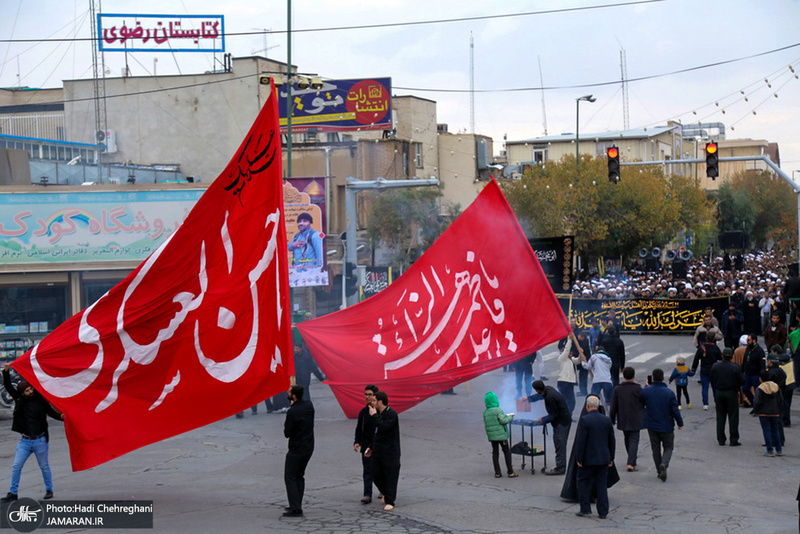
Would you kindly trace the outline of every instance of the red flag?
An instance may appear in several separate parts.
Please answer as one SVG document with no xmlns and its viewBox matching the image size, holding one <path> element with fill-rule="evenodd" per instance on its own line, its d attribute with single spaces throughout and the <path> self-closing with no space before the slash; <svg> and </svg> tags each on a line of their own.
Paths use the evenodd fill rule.
<svg viewBox="0 0 800 534">
<path fill-rule="evenodd" d="M 282 210 L 281 149 L 275 88 L 233 159 L 197 203 L 180 228 L 135 271 L 87 309 L 69 319 L 24 356 L 13 363 L 14 368 L 65 415 L 73 470 L 87 469 L 148 444 L 197 428 L 247 408 L 289 387 L 289 375 L 294 374 L 291 342 L 286 235 Z"/>
<path fill-rule="evenodd" d="M 399 412 L 459 383 L 512 362 L 568 334 L 569 325 L 524 234 L 496 182 L 491 181 L 471 205 L 414 264 L 401 278 L 377 295 L 350 308 L 297 325 L 348 418 L 356 417 L 363 404 L 364 385 L 374 384 L 389 394 L 392 407 Z"/>
</svg>

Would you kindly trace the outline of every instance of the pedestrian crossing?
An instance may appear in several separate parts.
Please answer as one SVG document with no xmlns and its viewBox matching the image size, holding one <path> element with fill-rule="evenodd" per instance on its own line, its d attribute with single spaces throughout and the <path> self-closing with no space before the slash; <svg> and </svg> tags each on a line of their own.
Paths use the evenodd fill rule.
<svg viewBox="0 0 800 534">
<path fill-rule="evenodd" d="M 661 355 L 661 353 L 655 352 L 645 352 L 641 354 L 641 355 L 626 359 L 626 364 L 645 363 Z"/>
<path fill-rule="evenodd" d="M 636 368 L 644 368 L 670 365 L 674 366 L 678 357 L 683 357 L 687 364 L 691 366 L 694 352 L 678 352 L 674 353 L 654 352 L 640 352 L 633 350 L 638 343 L 626 346 L 626 366 L 632 366 Z M 557 351 L 548 351 L 543 353 L 543 361 L 554 363 L 560 353 Z"/>
</svg>

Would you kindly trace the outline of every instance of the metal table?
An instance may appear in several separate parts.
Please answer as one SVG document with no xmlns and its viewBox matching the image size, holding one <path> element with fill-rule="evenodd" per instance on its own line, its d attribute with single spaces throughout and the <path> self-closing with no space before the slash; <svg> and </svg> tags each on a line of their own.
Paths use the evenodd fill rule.
<svg viewBox="0 0 800 534">
<path fill-rule="evenodd" d="M 544 466 L 542 467 L 541 472 L 545 471 L 547 467 L 546 460 L 546 447 L 547 425 L 541 425 L 532 420 L 518 419 L 514 419 L 509 424 L 509 441 L 514 444 L 513 433 L 513 427 L 516 426 L 520 427 L 521 437 L 520 441 L 524 441 L 524 433 L 526 426 L 529 430 L 529 442 L 532 452 L 527 453 L 513 452 L 511 453 L 522 456 L 522 471 L 526 466 L 526 458 L 531 457 L 531 473 L 535 475 L 534 457 L 539 456 L 543 457 Z M 534 427 L 542 426 L 542 447 L 535 446 L 534 435 Z"/>
</svg>

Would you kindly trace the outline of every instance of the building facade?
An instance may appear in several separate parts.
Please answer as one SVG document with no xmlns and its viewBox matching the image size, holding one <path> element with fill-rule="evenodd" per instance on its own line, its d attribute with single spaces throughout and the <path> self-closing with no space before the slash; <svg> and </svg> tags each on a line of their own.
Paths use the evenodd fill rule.
<svg viewBox="0 0 800 534">
<path fill-rule="evenodd" d="M 92 79 L 64 80 L 63 88 L 39 90 L 17 89 L 0 90 L 0 144 L 25 151 L 30 159 L 33 185 L 0 187 L 0 220 L 6 233 L 0 232 L 0 302 L 0 351 L 7 345 L 11 356 L 17 355 L 68 317 L 81 310 L 130 273 L 152 249 L 135 245 L 82 239 L 58 249 L 70 237 L 59 235 L 60 242 L 42 247 L 31 232 L 47 233 L 32 223 L 23 237 L 13 237 L 13 222 L 28 212 L 9 200 L 24 194 L 42 220 L 62 218 L 63 224 L 74 224 L 72 212 L 88 213 L 87 217 L 102 217 L 103 210 L 123 209 L 131 218 L 137 209 L 179 218 L 224 169 L 269 96 L 270 84 L 260 83 L 264 75 L 279 76 L 287 72 L 286 64 L 261 57 L 229 58 L 221 71 L 175 76 L 147 76 L 104 78 L 103 121 L 95 121 L 95 84 Z M 346 229 L 345 194 L 347 178 L 401 180 L 444 176 L 445 194 L 452 194 L 457 203 L 470 203 L 479 189 L 479 168 L 491 153 L 491 139 L 472 136 L 439 135 L 435 101 L 411 96 L 393 96 L 392 129 L 383 131 L 318 132 L 292 133 L 292 177 L 318 177 L 326 183 L 327 250 L 332 274 L 341 268 L 341 234 Z M 359 194 L 357 228 L 366 228 L 369 194 Z M 301 291 L 300 307 L 310 310 L 314 305 L 313 292 Z M 66 215 L 49 202 L 69 197 Z M 360 250 L 359 264 L 369 264 L 373 258 L 369 250 Z M 91 204 L 103 193 L 113 196 L 104 205 Z M 84 248 L 100 256 L 86 259 Z M 158 204 L 155 198 L 171 200 L 171 205 Z M 133 227 L 131 221 L 121 220 L 122 227 Z M 289 155 L 284 148 L 284 174 Z"/>
<path fill-rule="evenodd" d="M 762 140 L 740 139 L 726 139 L 724 126 L 716 122 L 713 126 L 717 129 L 712 136 L 709 129 L 688 128 L 672 121 L 665 126 L 630 130 L 580 134 L 578 141 L 581 156 L 605 158 L 607 149 L 614 145 L 619 148 L 620 162 L 661 162 L 667 174 L 683 175 L 692 178 L 697 186 L 707 190 L 714 190 L 737 174 L 746 171 L 768 171 L 769 167 L 761 161 L 720 162 L 720 176 L 715 180 L 706 177 L 705 163 L 665 164 L 671 160 L 705 160 L 705 144 L 712 140 L 718 143 L 720 158 L 739 156 L 756 156 L 767 155 L 776 165 L 780 164 L 777 144 Z M 507 163 L 523 169 L 527 166 L 576 157 L 576 137 L 574 133 L 566 133 L 559 135 L 547 136 L 524 140 L 506 142 Z M 627 168 L 623 166 L 620 172 L 624 178 Z"/>
</svg>

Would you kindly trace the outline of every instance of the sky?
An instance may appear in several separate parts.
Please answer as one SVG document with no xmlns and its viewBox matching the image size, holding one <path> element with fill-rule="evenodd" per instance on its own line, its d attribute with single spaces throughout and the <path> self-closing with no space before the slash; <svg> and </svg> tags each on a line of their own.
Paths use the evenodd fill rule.
<svg viewBox="0 0 800 534">
<path fill-rule="evenodd" d="M 593 93 L 596 103 L 580 102 L 580 136 L 626 128 L 620 55 L 625 51 L 629 128 L 653 127 L 674 119 L 684 125 L 724 122 L 728 139 L 749 138 L 778 143 L 784 172 L 800 171 L 800 80 L 791 69 L 800 75 L 800 37 L 795 30 L 800 19 L 800 0 L 641 0 L 478 1 L 470 0 L 404 0 L 400 2 L 366 2 L 362 0 L 295 0 L 292 4 L 292 62 L 301 72 L 332 79 L 391 77 L 394 95 L 413 95 L 437 101 L 437 123 L 447 123 L 451 132 L 471 131 L 474 112 L 474 132 L 494 138 L 495 153 L 503 148 L 503 138 L 521 140 L 576 131 L 576 98 Z M 61 80 L 92 77 L 92 53 L 87 40 L 39 43 L 39 39 L 90 38 L 89 0 L 1 0 L 0 5 L 0 87 L 61 87 Z M 102 13 L 224 15 L 227 51 L 237 57 L 259 54 L 283 62 L 287 61 L 287 0 L 103 0 Z M 202 72 L 221 68 L 221 53 L 129 53 L 127 59 L 132 76 L 173 74 Z M 119 76 L 125 64 L 125 54 L 106 52 L 107 76 Z M 474 109 L 470 100 L 471 68 L 474 73 Z"/>
</svg>

